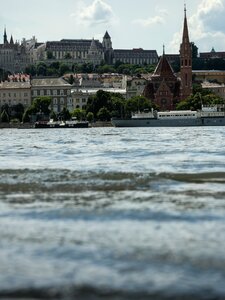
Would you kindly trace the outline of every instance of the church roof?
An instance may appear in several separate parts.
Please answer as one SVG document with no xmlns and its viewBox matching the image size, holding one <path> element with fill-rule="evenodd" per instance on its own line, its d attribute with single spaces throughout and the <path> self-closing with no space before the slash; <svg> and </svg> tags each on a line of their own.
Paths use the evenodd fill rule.
<svg viewBox="0 0 225 300">
<path fill-rule="evenodd" d="M 111 38 L 107 30 L 104 36 L 104 39 L 110 39 Z"/>
<path fill-rule="evenodd" d="M 164 78 L 169 77 L 175 77 L 174 71 L 173 70 L 170 64 L 167 59 L 165 54 L 163 53 L 153 74 L 153 76 L 159 76 Z"/>
</svg>

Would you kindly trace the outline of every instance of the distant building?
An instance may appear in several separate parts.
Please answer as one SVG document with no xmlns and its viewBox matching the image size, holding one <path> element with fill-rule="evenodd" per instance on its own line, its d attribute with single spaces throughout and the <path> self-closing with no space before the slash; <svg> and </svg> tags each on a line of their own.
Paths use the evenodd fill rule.
<svg viewBox="0 0 225 300">
<path fill-rule="evenodd" d="M 25 108 L 30 106 L 31 104 L 31 87 L 30 80 L 29 76 L 18 74 L 20 75 L 9 76 L 7 81 L 1 82 L 0 83 L 0 107 L 1 107 L 6 104 L 9 106 L 13 106 L 18 104 L 22 104 Z"/>
<path fill-rule="evenodd" d="M 60 41 L 48 41 L 39 53 L 38 60 L 61 61 L 66 61 L 72 63 L 93 63 L 94 65 L 98 65 L 102 62 L 109 64 L 114 64 L 117 62 L 132 64 L 142 65 L 147 64 L 156 64 L 158 60 L 157 50 L 143 50 L 142 48 L 128 49 L 113 49 L 112 44 L 111 38 L 107 30 L 104 36 L 102 42 L 94 39 L 90 40 L 86 39 L 64 39 Z"/>
<path fill-rule="evenodd" d="M 214 46 L 210 52 L 203 52 L 199 54 L 200 58 L 205 60 L 212 59 L 225 59 L 225 52 L 216 52 L 214 48 Z"/>
<path fill-rule="evenodd" d="M 158 56 L 156 50 L 143 50 L 142 48 L 128 49 L 113 49 L 111 38 L 107 30 L 101 43 L 98 39 L 63 39 L 59 41 L 48 41 L 45 43 L 38 43 L 34 36 L 29 40 L 23 39 L 21 43 L 15 42 L 14 41 L 12 36 L 8 42 L 8 40 L 5 28 L 3 39 L 3 44 L 0 44 L 0 68 L 1 68 L 12 73 L 23 72 L 28 65 L 40 62 L 44 62 L 48 64 L 57 61 L 70 65 L 77 64 L 92 63 L 94 66 L 99 65 L 103 62 L 107 64 L 114 64 L 117 62 L 140 65 L 151 64 L 156 64 L 158 61 Z"/>
<path fill-rule="evenodd" d="M 135 48 L 133 49 L 115 49 L 113 52 L 113 64 L 117 63 L 115 62 L 120 62 L 128 64 L 140 65 L 151 64 L 157 64 L 158 62 L 158 58 L 157 51 L 155 50 L 144 50 L 141 48 Z"/>
<path fill-rule="evenodd" d="M 204 89 L 208 89 L 218 96 L 224 99 L 225 101 L 225 84 L 209 83 L 211 82 L 205 81 L 202 84 L 202 88 Z"/>
<path fill-rule="evenodd" d="M 71 95 L 71 85 L 68 83 L 62 78 L 48 78 L 44 77 L 46 78 L 33 78 L 31 81 L 31 95 L 32 101 L 36 98 L 42 96 L 48 96 L 52 98 L 51 109 L 56 113 L 58 113 L 62 111 L 64 107 L 67 107 L 71 112 L 74 108 Z"/>
<path fill-rule="evenodd" d="M 147 81 L 146 79 L 141 77 L 142 78 L 136 77 L 126 78 L 127 85 L 126 83 L 126 98 L 128 99 L 133 97 L 142 95 L 144 90 L 147 83 Z"/>
<path fill-rule="evenodd" d="M 30 41 L 23 40 L 21 43 L 15 42 L 14 41 L 12 35 L 9 42 L 7 36 L 6 29 L 5 28 L 4 33 L 3 40 L 3 44 L 0 44 L 0 69 L 4 69 L 5 71 L 9 71 L 12 73 L 22 72 L 25 68 L 28 65 L 32 62 L 31 51 L 29 47 L 30 47 Z"/>
<path fill-rule="evenodd" d="M 206 81 L 211 82 L 224 83 L 225 85 L 225 71 L 219 70 L 193 70 L 192 73 L 196 82 L 202 82 Z"/>
</svg>

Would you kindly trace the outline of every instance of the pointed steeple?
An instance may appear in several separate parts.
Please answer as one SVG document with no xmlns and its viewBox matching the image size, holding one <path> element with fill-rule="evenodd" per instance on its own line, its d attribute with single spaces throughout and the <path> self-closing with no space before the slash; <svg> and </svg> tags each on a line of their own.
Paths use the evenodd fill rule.
<svg viewBox="0 0 225 300">
<path fill-rule="evenodd" d="M 182 42 L 180 46 L 180 63 L 181 67 L 180 71 L 181 81 L 181 96 L 182 100 L 186 99 L 187 97 L 191 95 L 192 91 L 192 47 L 189 38 L 188 26 L 186 12 L 186 5 L 185 3 L 184 10 L 184 18 L 183 31 Z"/>
<path fill-rule="evenodd" d="M 111 39 L 110 35 L 109 34 L 107 30 L 103 38 L 106 39 Z"/>
<path fill-rule="evenodd" d="M 105 35 L 104 35 L 102 44 L 104 49 L 109 50 L 113 49 L 112 48 L 112 43 L 111 38 L 108 32 L 109 31 L 106 31 Z"/>
<path fill-rule="evenodd" d="M 10 43 L 11 44 L 13 45 L 14 44 L 13 37 L 11 34 Z"/>
<path fill-rule="evenodd" d="M 6 30 L 6 26 L 4 29 L 4 34 L 3 38 L 4 44 L 8 44 L 7 35 Z"/>
<path fill-rule="evenodd" d="M 186 12 L 187 12 L 186 8 L 186 4 L 184 4 L 184 20 L 183 33 L 182 42 L 185 43 L 189 43 L 189 34 L 188 30 L 187 19 Z"/>
</svg>

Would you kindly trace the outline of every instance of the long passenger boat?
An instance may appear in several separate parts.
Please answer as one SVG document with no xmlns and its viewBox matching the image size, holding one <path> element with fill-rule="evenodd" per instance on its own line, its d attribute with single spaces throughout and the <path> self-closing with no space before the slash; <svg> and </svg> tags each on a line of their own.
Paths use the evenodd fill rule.
<svg viewBox="0 0 225 300">
<path fill-rule="evenodd" d="M 133 114 L 131 118 L 127 119 L 123 118 L 112 118 L 111 122 L 113 126 L 118 127 L 175 127 L 198 126 L 225 126 L 225 114 L 224 105 L 216 105 L 214 106 L 202 106 L 201 110 L 194 111 L 190 110 L 170 111 L 156 112 L 158 111 L 146 111 L 139 113 Z"/>
</svg>

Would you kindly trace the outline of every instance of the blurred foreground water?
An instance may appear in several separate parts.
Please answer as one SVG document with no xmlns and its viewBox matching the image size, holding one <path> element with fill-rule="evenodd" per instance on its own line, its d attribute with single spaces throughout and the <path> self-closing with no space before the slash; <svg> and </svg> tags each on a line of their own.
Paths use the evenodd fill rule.
<svg viewBox="0 0 225 300">
<path fill-rule="evenodd" d="M 0 129 L 0 299 L 159 299 L 225 299 L 225 128 L 221 127 L 207 128 L 122 128 L 54 129 L 30 129 L 26 130 L 8 129 Z"/>
</svg>

